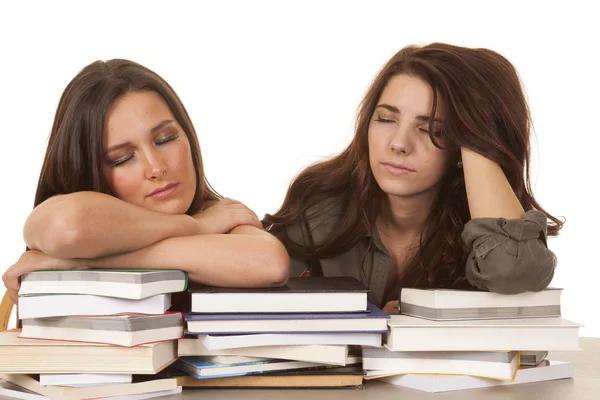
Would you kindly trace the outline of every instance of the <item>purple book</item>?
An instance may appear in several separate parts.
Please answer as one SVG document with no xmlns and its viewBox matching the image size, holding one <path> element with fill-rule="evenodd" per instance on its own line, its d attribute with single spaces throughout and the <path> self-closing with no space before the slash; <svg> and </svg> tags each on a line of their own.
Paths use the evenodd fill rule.
<svg viewBox="0 0 600 400">
<path fill-rule="evenodd" d="M 205 334 L 241 334 L 264 333 L 320 333 L 363 332 L 387 332 L 387 322 L 389 315 L 371 303 L 367 303 L 368 312 L 358 313 L 320 313 L 300 314 L 296 313 L 276 314 L 195 314 L 185 313 L 184 316 L 187 323 L 187 333 L 192 335 Z"/>
</svg>

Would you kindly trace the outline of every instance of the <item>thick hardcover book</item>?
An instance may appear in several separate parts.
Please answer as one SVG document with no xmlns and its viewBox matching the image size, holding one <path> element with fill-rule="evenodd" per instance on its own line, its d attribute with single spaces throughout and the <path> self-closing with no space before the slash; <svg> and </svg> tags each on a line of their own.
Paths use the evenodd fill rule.
<svg viewBox="0 0 600 400">
<path fill-rule="evenodd" d="M 400 292 L 399 311 L 403 314 L 437 321 L 482 319 L 517 318 L 548 317 L 561 317 L 560 300 L 562 289 L 549 288 L 539 292 L 531 292 L 509 295 L 473 290 L 423 289 L 403 288 Z"/>
<path fill-rule="evenodd" d="M 22 276 L 19 296 L 47 294 L 79 294 L 115 297 L 127 299 L 142 299 L 159 294 L 172 293 L 184 291 L 187 287 L 187 273 L 179 270 L 125 270 L 103 269 L 89 269 L 82 270 L 35 271 Z"/>
<path fill-rule="evenodd" d="M 367 308 L 367 300 L 368 288 L 354 278 L 344 277 L 311 277 L 309 278 L 290 278 L 287 284 L 281 287 L 261 288 L 224 288 L 191 284 L 188 290 L 191 295 L 191 313 L 296 313 L 339 312 L 364 312 Z"/>
<path fill-rule="evenodd" d="M 168 340 L 178 339 L 183 336 L 183 318 L 181 313 L 170 312 L 162 315 L 150 315 L 128 314 L 100 317 L 57 317 L 26 319 L 22 320 L 23 325 L 21 335 L 24 338 L 76 341 L 111 344 L 125 346 L 131 346 Z"/>
</svg>

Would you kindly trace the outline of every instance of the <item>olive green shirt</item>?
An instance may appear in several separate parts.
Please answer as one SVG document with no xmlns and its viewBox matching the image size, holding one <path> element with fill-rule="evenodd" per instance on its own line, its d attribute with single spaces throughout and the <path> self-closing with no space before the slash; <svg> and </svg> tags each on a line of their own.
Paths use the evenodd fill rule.
<svg viewBox="0 0 600 400">
<path fill-rule="evenodd" d="M 547 218 L 541 211 L 531 210 L 520 219 L 482 218 L 473 219 L 466 223 L 462 235 L 463 240 L 472 250 L 468 257 L 466 265 L 466 276 L 470 284 L 478 289 L 507 294 L 543 290 L 551 283 L 556 263 L 556 257 L 547 247 Z M 354 277 L 370 288 L 369 301 L 377 305 L 383 305 L 387 281 L 390 268 L 393 264 L 392 258 L 382 242 L 377 229 L 363 237 L 349 251 L 331 258 L 320 258 L 320 262 L 324 276 L 349 276 Z M 333 211 L 306 220 L 314 243 L 323 242 L 336 228 L 340 215 Z M 310 242 L 299 223 L 287 226 L 287 232 L 290 238 L 299 245 L 308 246 Z M 310 268 L 308 262 L 292 259 L 290 276 L 297 277 Z M 369 246 L 372 237 L 375 246 Z"/>
</svg>

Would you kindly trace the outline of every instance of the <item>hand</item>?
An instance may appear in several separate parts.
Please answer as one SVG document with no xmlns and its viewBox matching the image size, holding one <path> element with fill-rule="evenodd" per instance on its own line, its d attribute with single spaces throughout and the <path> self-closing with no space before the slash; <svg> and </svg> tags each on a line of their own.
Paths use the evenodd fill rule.
<svg viewBox="0 0 600 400">
<path fill-rule="evenodd" d="M 2 278 L 8 294 L 14 303 L 18 304 L 18 291 L 20 287 L 20 277 L 29 272 L 40 270 L 75 269 L 84 269 L 88 268 L 82 260 L 70 259 L 60 259 L 49 256 L 42 252 L 37 250 L 30 250 L 23 253 L 19 260 L 6 270 Z"/>
<path fill-rule="evenodd" d="M 399 314 L 398 303 L 398 301 L 396 300 L 394 301 L 390 301 L 386 304 L 382 310 L 388 314 Z"/>
<path fill-rule="evenodd" d="M 262 224 L 255 213 L 246 206 L 240 202 L 232 199 L 225 198 L 220 200 L 210 202 L 203 207 L 201 211 L 194 216 L 200 226 L 200 234 L 223 234 L 229 232 L 234 228 L 241 225 L 251 225 L 263 229 Z"/>
</svg>

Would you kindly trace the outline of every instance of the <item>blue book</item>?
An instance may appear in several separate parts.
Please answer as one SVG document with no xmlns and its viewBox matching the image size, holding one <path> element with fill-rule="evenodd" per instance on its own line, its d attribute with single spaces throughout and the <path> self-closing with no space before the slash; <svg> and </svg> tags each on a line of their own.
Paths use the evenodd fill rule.
<svg viewBox="0 0 600 400">
<path fill-rule="evenodd" d="M 267 333 L 329 333 L 386 332 L 389 315 L 371 303 L 367 303 L 368 312 L 358 313 L 331 313 L 297 314 L 197 314 L 185 313 L 184 316 L 187 323 L 187 333 L 192 335 L 207 334 L 244 334 Z"/>
<path fill-rule="evenodd" d="M 321 364 L 308 362 L 287 360 L 271 359 L 258 359 L 254 361 L 228 363 L 211 360 L 210 357 L 203 357 L 192 356 L 188 357 L 182 357 L 177 360 L 174 367 L 198 379 L 218 378 L 261 374 L 267 372 L 277 372 L 304 369 L 325 368 L 326 364 Z"/>
</svg>

